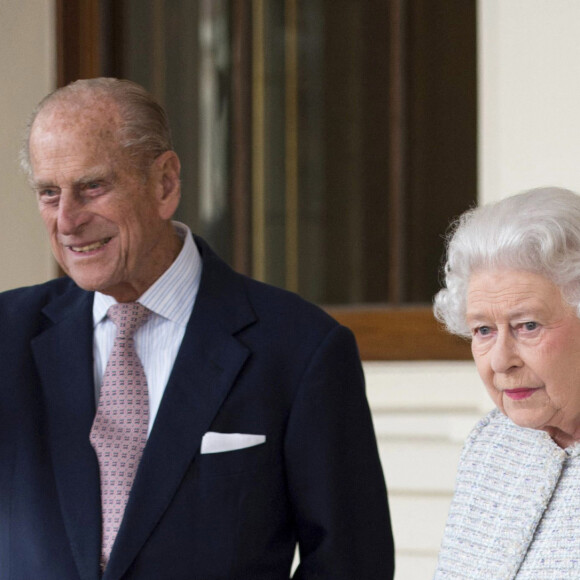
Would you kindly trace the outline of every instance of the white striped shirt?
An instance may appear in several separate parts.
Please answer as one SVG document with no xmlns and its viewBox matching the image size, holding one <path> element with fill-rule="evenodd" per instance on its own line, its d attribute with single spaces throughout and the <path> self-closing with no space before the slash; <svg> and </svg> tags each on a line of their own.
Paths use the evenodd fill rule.
<svg viewBox="0 0 580 580">
<path fill-rule="evenodd" d="M 188 227 L 178 222 L 172 222 L 178 234 L 184 241 L 183 246 L 177 258 L 169 268 L 137 301 L 149 309 L 153 313 L 136 333 L 134 337 L 137 354 L 142 362 L 148 383 L 150 412 L 149 429 L 150 433 L 167 383 L 186 329 L 198 291 L 202 267 L 201 257 Z M 93 305 L 94 339 L 93 347 L 94 357 L 95 395 L 98 403 L 103 374 L 114 343 L 116 326 L 107 316 L 108 308 L 117 302 L 113 297 L 96 292 Z"/>
</svg>

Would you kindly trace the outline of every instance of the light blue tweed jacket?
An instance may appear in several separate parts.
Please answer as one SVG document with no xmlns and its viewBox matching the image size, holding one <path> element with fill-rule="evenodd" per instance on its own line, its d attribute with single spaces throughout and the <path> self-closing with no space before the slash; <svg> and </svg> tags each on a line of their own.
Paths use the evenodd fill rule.
<svg viewBox="0 0 580 580">
<path fill-rule="evenodd" d="M 459 465 L 455 491 L 444 534 L 435 580 L 576 580 L 580 579 L 580 443 L 564 450 L 557 446 L 545 432 L 518 427 L 498 410 L 494 410 L 478 423 L 467 439 Z"/>
</svg>

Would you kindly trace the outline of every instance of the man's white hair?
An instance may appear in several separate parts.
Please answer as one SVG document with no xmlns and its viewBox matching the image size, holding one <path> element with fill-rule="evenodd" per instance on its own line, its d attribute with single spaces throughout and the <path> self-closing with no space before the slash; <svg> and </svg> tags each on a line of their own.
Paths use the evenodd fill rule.
<svg viewBox="0 0 580 580">
<path fill-rule="evenodd" d="M 29 178 L 32 172 L 29 147 L 30 133 L 35 120 L 43 111 L 63 103 L 69 107 L 90 105 L 91 99 L 102 99 L 109 98 L 117 105 L 122 121 L 118 136 L 120 146 L 129 152 L 136 166 L 144 171 L 155 158 L 162 153 L 172 149 L 172 139 L 168 120 L 165 110 L 143 87 L 131 81 L 112 78 L 102 77 L 78 80 L 49 94 L 35 108 L 27 125 L 20 153 L 20 165 Z"/>
</svg>

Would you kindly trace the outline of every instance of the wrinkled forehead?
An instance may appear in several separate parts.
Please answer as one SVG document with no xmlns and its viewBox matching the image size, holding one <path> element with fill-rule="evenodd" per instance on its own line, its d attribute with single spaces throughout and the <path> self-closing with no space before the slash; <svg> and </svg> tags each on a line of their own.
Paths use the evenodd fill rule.
<svg viewBox="0 0 580 580">
<path fill-rule="evenodd" d="M 61 104 L 41 111 L 33 125 L 30 136 L 29 149 L 31 172 L 30 177 L 32 185 L 66 179 L 75 179 L 114 170 L 124 159 L 123 151 L 119 142 L 118 117 L 115 110 L 100 103 L 94 103 L 94 107 L 80 106 L 67 107 Z"/>
<path fill-rule="evenodd" d="M 55 133 L 73 133 L 90 136 L 94 139 L 113 141 L 118 139 L 117 134 L 121 124 L 121 116 L 117 105 L 108 97 L 100 97 L 89 95 L 79 95 L 74 98 L 72 96 L 47 103 L 37 116 L 32 125 L 30 137 L 32 143 L 40 134 Z"/>
<path fill-rule="evenodd" d="M 49 156 L 58 156 L 65 157 L 71 154 L 86 154 L 94 157 L 109 158 L 120 155 L 119 130 L 121 119 L 116 106 L 110 102 L 104 102 L 93 99 L 89 101 L 62 101 L 48 104 L 38 115 L 31 128 L 29 147 L 31 164 L 35 169 L 39 158 L 45 159 Z"/>
</svg>

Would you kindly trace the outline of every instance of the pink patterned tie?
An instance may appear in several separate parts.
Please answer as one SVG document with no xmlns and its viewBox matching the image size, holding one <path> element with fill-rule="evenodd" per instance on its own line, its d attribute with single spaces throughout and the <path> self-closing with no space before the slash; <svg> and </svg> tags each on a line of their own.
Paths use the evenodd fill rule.
<svg viewBox="0 0 580 580">
<path fill-rule="evenodd" d="M 135 349 L 133 334 L 146 320 L 151 312 L 139 303 L 119 303 L 109 307 L 108 316 L 117 326 L 117 335 L 104 373 L 97 411 L 90 434 L 90 441 L 97 455 L 100 469 L 103 530 L 101 563 L 102 569 L 106 566 L 114 542 L 121 523 L 128 498 L 147 438 L 149 414 L 148 389 L 145 373 Z"/>
</svg>

